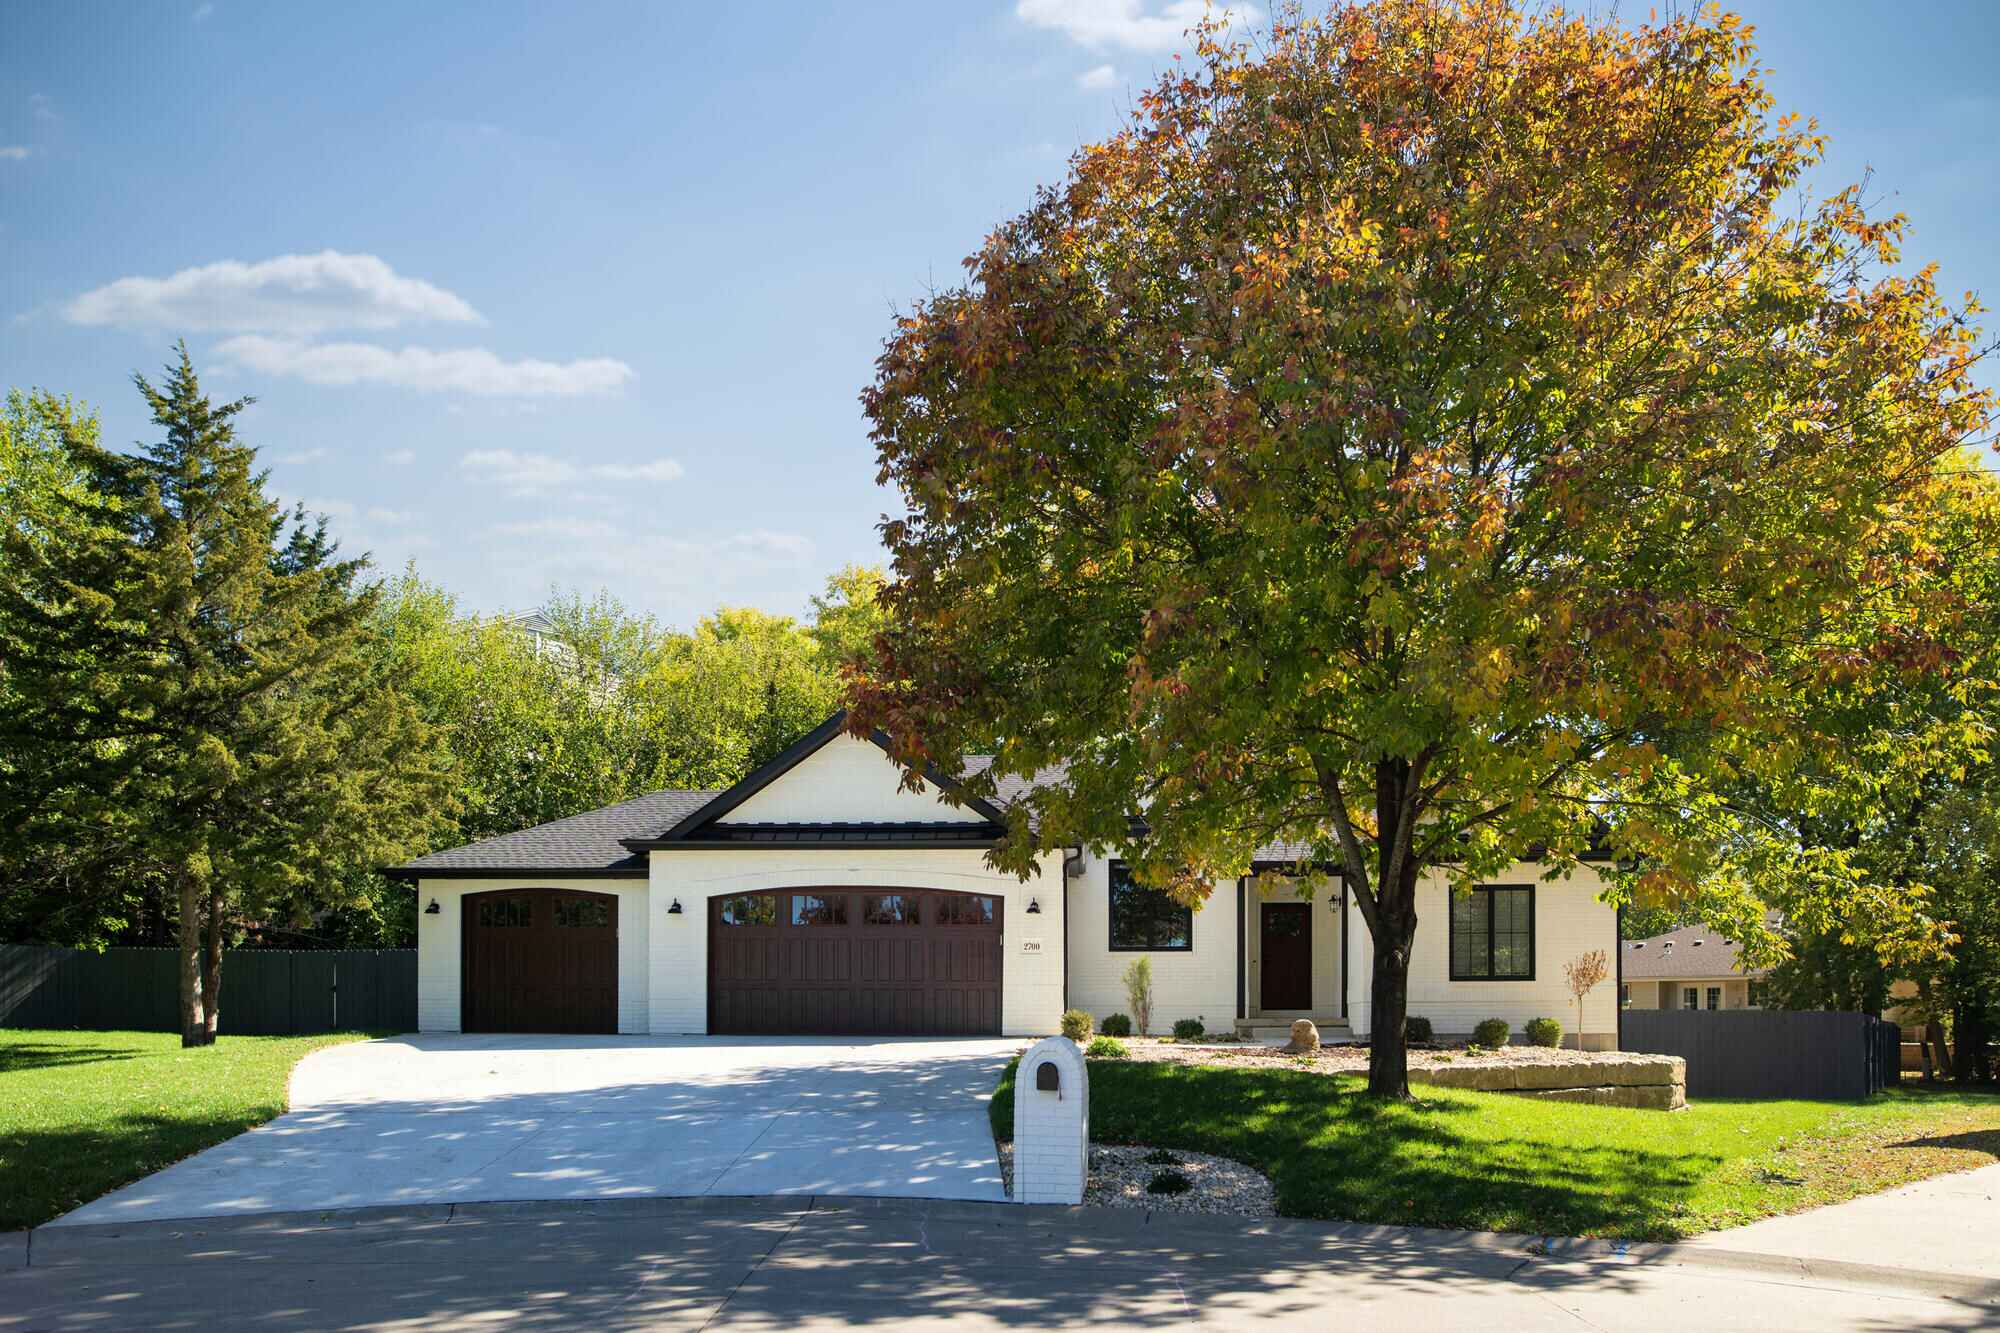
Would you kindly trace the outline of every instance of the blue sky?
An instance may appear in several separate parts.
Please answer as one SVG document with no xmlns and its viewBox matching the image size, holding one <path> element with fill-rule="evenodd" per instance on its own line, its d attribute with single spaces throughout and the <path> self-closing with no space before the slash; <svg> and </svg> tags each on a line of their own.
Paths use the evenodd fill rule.
<svg viewBox="0 0 2000 1333">
<path fill-rule="evenodd" d="M 113 443 L 148 438 L 128 375 L 155 371 L 185 335 L 212 392 L 259 397 L 243 424 L 282 493 L 328 513 L 345 544 L 394 569 L 407 560 L 481 611 L 535 605 L 552 585 L 598 590 L 683 626 L 721 602 L 795 613 L 832 568 L 877 557 L 875 524 L 886 507 L 857 401 L 896 306 L 957 278 L 961 257 L 1061 172 L 1070 148 L 1114 129 L 1129 94 L 1177 48 L 1188 0 L 931 0 L 927 3 L 268 5 L 222 0 L 118 6 L 16 0 L 0 12 L 0 382 L 66 391 L 97 406 Z M 1817 115 L 1833 139 L 1829 183 L 1875 168 L 1875 193 L 1913 218 L 1912 254 L 1938 261 L 1946 291 L 1977 290 L 2000 305 L 2000 6 L 1987 1 L 1746 0 L 1781 107 Z"/>
</svg>

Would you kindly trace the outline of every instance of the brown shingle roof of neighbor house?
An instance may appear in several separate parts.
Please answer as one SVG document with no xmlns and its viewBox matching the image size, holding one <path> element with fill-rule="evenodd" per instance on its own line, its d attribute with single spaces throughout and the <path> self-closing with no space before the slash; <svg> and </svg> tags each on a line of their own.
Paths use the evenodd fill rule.
<svg viewBox="0 0 2000 1333">
<path fill-rule="evenodd" d="M 1689 926 L 1644 940 L 1623 942 L 1622 979 L 1727 979 L 1763 976 L 1765 969 L 1741 969 L 1737 943 L 1723 938 L 1706 926 Z"/>
</svg>

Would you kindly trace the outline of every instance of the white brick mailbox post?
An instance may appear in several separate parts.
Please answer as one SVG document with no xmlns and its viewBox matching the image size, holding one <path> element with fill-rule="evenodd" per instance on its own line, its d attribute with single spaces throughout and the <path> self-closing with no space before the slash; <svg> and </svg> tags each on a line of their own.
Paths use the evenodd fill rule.
<svg viewBox="0 0 2000 1333">
<path fill-rule="evenodd" d="M 1036 1041 L 1021 1058 L 1015 1080 L 1013 1193 L 1016 1201 L 1025 1204 L 1077 1204 L 1082 1202 L 1087 1172 L 1089 1112 L 1089 1085 L 1085 1061 L 1076 1044 L 1063 1036 Z"/>
</svg>

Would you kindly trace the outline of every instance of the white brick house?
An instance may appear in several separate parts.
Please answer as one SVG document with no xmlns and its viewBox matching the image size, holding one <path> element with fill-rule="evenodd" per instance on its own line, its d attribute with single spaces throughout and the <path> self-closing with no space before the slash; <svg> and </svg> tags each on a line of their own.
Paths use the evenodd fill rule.
<svg viewBox="0 0 2000 1333">
<path fill-rule="evenodd" d="M 941 799 L 942 774 L 912 793 L 881 746 L 846 734 L 839 714 L 728 791 L 664 792 L 417 859 L 390 872 L 412 883 L 419 899 L 419 1024 L 424 1031 L 819 1032 L 1036 1035 L 1051 1032 L 1068 1006 L 1102 1016 L 1129 1011 L 1121 976 L 1136 956 L 1152 959 L 1155 1031 L 1196 1016 L 1211 1030 L 1281 1026 L 1308 1015 L 1331 1037 L 1368 1031 L 1370 951 L 1365 923 L 1337 881 L 1309 902 L 1279 872 L 1296 864 L 1290 849 L 1268 848 L 1256 874 L 1218 888 L 1200 909 L 1185 909 L 1132 882 L 1120 860 L 1075 849 L 1045 853 L 1025 882 L 985 864 L 1002 811 Z M 1544 1014 L 1576 1027 L 1561 964 L 1588 949 L 1618 950 L 1616 917 L 1590 864 L 1551 882 L 1526 862 L 1469 895 L 1452 896 L 1436 877 L 1422 883 L 1408 1012 L 1430 1018 L 1440 1036 L 1468 1033 L 1481 1018 L 1501 1017 L 1516 1029 Z M 1607 984 L 1586 1001 L 1585 1044 L 1615 1045 L 1616 988 Z"/>
</svg>

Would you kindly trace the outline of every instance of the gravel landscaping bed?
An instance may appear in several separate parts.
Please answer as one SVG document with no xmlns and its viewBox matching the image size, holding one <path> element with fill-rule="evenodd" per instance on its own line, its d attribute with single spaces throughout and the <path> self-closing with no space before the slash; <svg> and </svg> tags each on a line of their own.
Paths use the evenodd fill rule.
<svg viewBox="0 0 2000 1333">
<path fill-rule="evenodd" d="M 1085 1205 L 1148 1208 L 1182 1213 L 1276 1217 L 1275 1192 L 1271 1182 L 1258 1171 L 1230 1159 L 1189 1151 L 1092 1143 L 1084 1201 Z M 1159 1174 L 1172 1172 L 1185 1178 L 1190 1188 L 1180 1193 L 1153 1193 L 1147 1187 Z M 1013 1144 L 998 1144 L 1004 1186 L 1012 1197 Z"/>
</svg>

